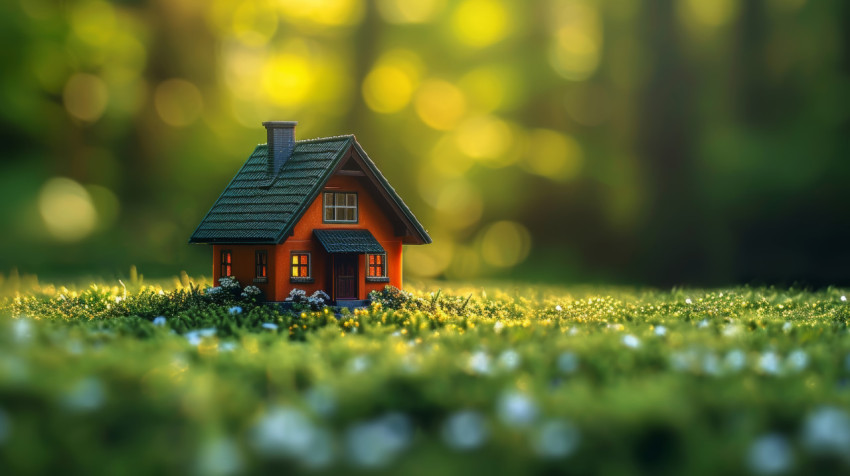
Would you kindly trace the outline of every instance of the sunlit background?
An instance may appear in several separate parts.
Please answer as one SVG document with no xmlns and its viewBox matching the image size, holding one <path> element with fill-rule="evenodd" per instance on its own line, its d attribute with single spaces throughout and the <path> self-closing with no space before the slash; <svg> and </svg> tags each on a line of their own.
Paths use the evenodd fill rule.
<svg viewBox="0 0 850 476">
<path fill-rule="evenodd" d="M 262 120 L 298 120 L 298 139 L 353 133 L 430 232 L 435 243 L 406 249 L 405 276 L 458 279 L 494 278 L 571 282 L 615 282 L 653 284 L 721 284 L 737 282 L 833 284 L 850 283 L 850 2 L 839 0 L 301 0 L 215 0 L 89 1 L 8 0 L 0 3 L 0 224 L 0 273 L 29 273 L 41 276 L 122 276 L 134 264 L 148 276 L 210 273 L 210 249 L 186 244 L 191 232 L 257 143 L 266 142 Z"/>
</svg>

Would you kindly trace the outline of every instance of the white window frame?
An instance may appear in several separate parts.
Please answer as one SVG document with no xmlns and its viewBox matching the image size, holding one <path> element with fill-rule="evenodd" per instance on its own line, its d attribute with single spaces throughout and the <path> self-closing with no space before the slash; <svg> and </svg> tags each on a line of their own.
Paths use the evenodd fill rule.
<svg viewBox="0 0 850 476">
<path fill-rule="evenodd" d="M 365 253 L 365 272 L 367 281 L 376 282 L 388 282 L 389 280 L 387 266 L 387 253 Z M 369 275 L 371 268 L 369 260 L 370 256 L 382 256 L 381 264 L 382 276 L 373 276 Z"/>
<path fill-rule="evenodd" d="M 359 219 L 359 208 L 358 204 L 359 200 L 357 192 L 343 191 L 325 191 L 323 194 L 323 210 L 322 215 L 323 223 L 358 223 Z M 337 218 L 346 210 L 354 210 L 354 215 L 353 220 Z M 345 198 L 345 205 L 336 205 L 336 197 L 342 194 Z M 328 210 L 332 210 L 333 219 L 327 219 Z M 349 197 L 353 197 L 353 205 L 348 205 Z"/>
</svg>

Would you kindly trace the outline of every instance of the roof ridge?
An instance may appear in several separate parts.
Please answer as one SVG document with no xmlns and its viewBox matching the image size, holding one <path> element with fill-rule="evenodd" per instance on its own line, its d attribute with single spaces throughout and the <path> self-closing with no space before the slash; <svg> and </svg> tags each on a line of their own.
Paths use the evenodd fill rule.
<svg viewBox="0 0 850 476">
<path fill-rule="evenodd" d="M 296 140 L 295 142 L 297 143 L 310 142 L 314 142 L 330 140 L 336 140 L 354 138 L 354 134 L 346 134 L 342 135 L 324 137 L 321 137 L 309 139 Z"/>
</svg>

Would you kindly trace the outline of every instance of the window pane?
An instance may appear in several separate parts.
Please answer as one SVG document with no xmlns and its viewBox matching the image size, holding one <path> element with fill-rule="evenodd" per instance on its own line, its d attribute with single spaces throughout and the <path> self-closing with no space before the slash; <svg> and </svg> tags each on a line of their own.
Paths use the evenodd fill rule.
<svg viewBox="0 0 850 476">
<path fill-rule="evenodd" d="M 345 205 L 345 195 L 340 193 L 335 193 L 335 204 L 336 206 L 340 206 Z"/>
<path fill-rule="evenodd" d="M 347 194 L 347 205 L 350 206 L 356 206 L 356 194 L 352 193 L 348 193 L 350 194 Z"/>
<path fill-rule="evenodd" d="M 355 219 L 354 213 L 354 209 L 349 208 L 345 208 L 345 220 L 350 221 L 354 221 Z"/>
</svg>

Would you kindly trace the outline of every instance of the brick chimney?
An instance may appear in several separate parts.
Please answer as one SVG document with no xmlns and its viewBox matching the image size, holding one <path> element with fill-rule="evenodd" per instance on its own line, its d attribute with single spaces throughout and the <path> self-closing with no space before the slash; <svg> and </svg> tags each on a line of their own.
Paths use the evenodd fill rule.
<svg viewBox="0 0 850 476">
<path fill-rule="evenodd" d="M 268 164 L 267 171 L 270 176 L 276 176 L 279 172 L 281 168 L 291 155 L 295 145 L 295 127 L 298 121 L 269 121 L 261 123 L 267 130 Z"/>
</svg>

